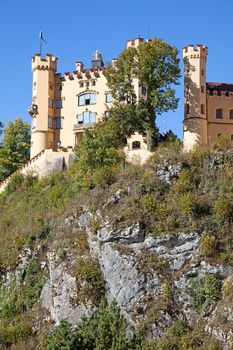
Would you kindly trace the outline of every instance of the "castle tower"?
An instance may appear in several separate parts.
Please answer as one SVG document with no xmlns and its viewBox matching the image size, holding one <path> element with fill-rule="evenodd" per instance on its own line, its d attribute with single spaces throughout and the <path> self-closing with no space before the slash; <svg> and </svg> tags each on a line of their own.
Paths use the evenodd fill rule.
<svg viewBox="0 0 233 350">
<path fill-rule="evenodd" d="M 203 45 L 198 45 L 195 48 L 193 45 L 189 45 L 183 49 L 184 69 L 184 134 L 183 142 L 185 150 L 188 151 L 192 149 L 194 145 L 199 144 L 206 145 L 208 144 L 207 133 L 207 121 L 206 98 L 206 62 L 209 48 Z"/>
<path fill-rule="evenodd" d="M 38 54 L 32 58 L 33 83 L 32 100 L 32 105 L 30 106 L 28 111 L 32 118 L 32 132 L 31 139 L 32 143 L 31 148 L 31 158 L 35 157 L 38 154 L 45 149 L 54 147 L 54 128 L 55 106 L 55 102 L 57 87 L 56 76 L 57 64 L 57 60 L 54 56 L 47 54 L 45 60 Z"/>
</svg>

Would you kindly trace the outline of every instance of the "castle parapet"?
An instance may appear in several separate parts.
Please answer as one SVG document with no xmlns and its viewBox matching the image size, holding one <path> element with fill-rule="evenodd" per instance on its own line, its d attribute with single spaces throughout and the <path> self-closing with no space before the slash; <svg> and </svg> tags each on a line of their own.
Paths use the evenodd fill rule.
<svg viewBox="0 0 233 350">
<path fill-rule="evenodd" d="M 199 44 L 195 46 L 190 44 L 183 48 L 182 53 L 183 51 L 183 57 L 186 58 L 194 58 L 207 57 L 208 53 L 208 46 L 200 44 Z"/>
<path fill-rule="evenodd" d="M 37 54 L 32 57 L 32 69 L 33 71 L 37 69 L 40 70 L 53 70 L 55 73 L 57 69 L 57 61 L 58 59 L 54 56 L 50 54 L 46 54 L 46 58 L 42 58 L 40 54 Z"/>
</svg>

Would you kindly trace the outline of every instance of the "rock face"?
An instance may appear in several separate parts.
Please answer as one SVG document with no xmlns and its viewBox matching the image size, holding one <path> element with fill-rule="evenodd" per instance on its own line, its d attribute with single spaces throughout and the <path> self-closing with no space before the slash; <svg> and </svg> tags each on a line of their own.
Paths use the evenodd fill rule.
<svg viewBox="0 0 233 350">
<path fill-rule="evenodd" d="M 91 257 L 98 259 L 105 281 L 105 296 L 108 301 L 116 300 L 129 324 L 133 326 L 138 325 L 142 322 L 148 322 L 150 333 L 154 338 L 158 338 L 166 334 L 167 329 L 177 317 L 186 320 L 190 325 L 198 321 L 198 315 L 193 303 L 191 282 L 194 277 L 218 274 L 223 281 L 228 280 L 232 273 L 232 267 L 225 268 L 221 265 L 211 265 L 201 259 L 198 249 L 201 235 L 196 232 L 188 233 L 180 233 L 175 235 L 167 234 L 157 237 L 147 236 L 138 223 L 117 231 L 108 220 L 104 220 L 99 213 L 94 215 L 86 211 L 79 216 L 73 215 L 65 219 L 65 225 L 73 229 L 85 230 L 88 237 L 88 241 Z M 54 253 L 49 253 L 47 257 L 47 264 L 49 272 L 49 278 L 43 288 L 41 295 L 41 304 L 49 312 L 51 320 L 57 324 L 64 318 L 74 325 L 84 316 L 91 317 L 96 308 L 92 301 L 85 302 L 78 302 L 77 281 L 75 276 L 69 272 L 67 267 L 72 265 L 72 256 L 66 261 L 61 263 Z M 225 350 L 230 348 L 232 331 L 214 327 L 214 321 L 219 313 L 233 322 L 231 308 L 220 309 L 216 302 L 202 317 L 205 321 L 207 332 L 216 336 L 223 344 Z M 97 232 L 93 232 L 91 223 L 95 218 L 102 222 Z M 148 316 L 152 312 L 157 315 L 153 320 Z"/>
<path fill-rule="evenodd" d="M 64 263 L 59 264 L 57 261 L 57 257 L 52 253 L 48 253 L 48 260 L 49 278 L 42 290 L 41 297 L 41 302 L 43 307 L 48 310 L 50 314 L 51 320 L 57 324 L 62 320 L 66 320 L 73 325 L 77 324 L 77 323 L 83 316 L 90 317 L 95 309 L 94 305 L 90 302 L 87 304 L 75 305 L 75 300 L 77 300 L 77 291 L 76 278 L 70 274 L 66 270 L 66 264 Z"/>
<path fill-rule="evenodd" d="M 62 220 L 62 229 L 72 233 L 72 238 L 80 232 L 87 237 L 88 255 L 84 259 L 94 259 L 100 266 L 105 282 L 105 297 L 109 303 L 115 298 L 130 328 L 147 323 L 147 332 L 155 339 L 165 335 L 169 326 L 178 318 L 184 320 L 191 325 L 200 321 L 200 314 L 195 307 L 192 293 L 193 279 L 208 276 L 218 276 L 223 287 L 232 288 L 232 267 L 219 264 L 211 264 L 204 260 L 199 252 L 201 234 L 197 232 L 172 234 L 165 234 L 155 237 L 147 234 L 137 222 L 122 228 L 116 228 L 108 217 L 102 217 L 101 212 L 91 213 L 84 209 L 82 213 L 74 213 Z M 75 269 L 78 259 L 78 246 L 74 245 L 75 249 L 69 252 L 63 260 L 52 250 L 48 250 L 47 256 L 41 263 L 41 268 L 48 271 L 48 278 L 42 289 L 40 298 L 38 302 L 40 309 L 44 310 L 44 319 L 57 325 L 63 320 L 67 320 L 74 326 L 85 316 L 89 319 L 96 310 L 97 305 L 89 295 L 84 300 L 80 298 L 80 287 Z M 222 305 L 216 301 L 201 313 L 201 318 L 205 325 L 205 330 L 220 340 L 225 350 L 230 349 L 232 337 L 233 322 L 231 301 L 227 293 Z M 17 267 L 13 275 L 10 271 L 5 278 L 4 285 L 9 288 L 13 280 L 20 282 L 30 259 L 37 253 L 28 248 L 23 250 L 18 260 Z M 125 195 L 119 191 L 108 200 L 106 205 L 113 205 Z M 218 325 L 218 319 L 226 319 L 228 327 Z M 98 226 L 93 229 L 93 222 L 98 222 Z"/>
</svg>

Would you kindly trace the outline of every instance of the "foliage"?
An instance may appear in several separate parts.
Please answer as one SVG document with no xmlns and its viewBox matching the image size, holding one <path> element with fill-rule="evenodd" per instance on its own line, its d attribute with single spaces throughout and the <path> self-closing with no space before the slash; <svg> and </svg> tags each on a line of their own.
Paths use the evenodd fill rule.
<svg viewBox="0 0 233 350">
<path fill-rule="evenodd" d="M 78 294 L 84 294 L 82 295 L 86 298 L 96 299 L 93 301 L 99 301 L 104 295 L 105 282 L 103 274 L 101 269 L 97 260 L 95 260 L 91 257 L 87 258 L 89 259 L 78 259 L 77 263 L 76 274 L 80 288 L 80 293 Z M 87 284 L 83 284 L 84 281 Z M 80 282 L 81 279 L 81 284 Z"/>
<path fill-rule="evenodd" d="M 16 323 L 12 325 L 8 326 L 7 327 L 4 323 L 0 323 L 0 346 L 2 349 L 6 349 L 11 347 L 11 345 L 15 344 L 23 340 L 26 341 L 32 334 L 33 333 L 32 328 L 29 324 L 25 323 Z"/>
<path fill-rule="evenodd" d="M 76 341 L 76 337 L 70 325 L 67 321 L 61 321 L 59 326 L 55 328 L 55 329 L 51 335 L 49 336 L 48 341 L 46 348 L 46 350 L 74 350 L 79 349 L 78 345 L 77 348 L 75 345 Z"/>
<path fill-rule="evenodd" d="M 124 155 L 121 149 L 122 143 L 118 128 L 112 119 L 99 123 L 97 123 L 94 128 L 86 130 L 83 135 L 80 143 L 76 150 L 76 159 L 73 166 L 73 174 L 79 187 L 90 188 L 96 185 L 98 186 L 104 187 L 110 184 L 114 181 L 114 167 L 124 161 Z"/>
<path fill-rule="evenodd" d="M 102 302 L 91 320 L 84 319 L 77 327 L 73 332 L 68 323 L 64 321 L 57 327 L 53 333 L 49 336 L 46 350 L 56 350 L 60 349 L 69 350 L 74 350 L 78 349 L 83 350 L 102 350 L 106 349 L 113 350 L 128 350 L 126 336 L 126 321 L 121 317 L 119 308 L 114 300 L 109 307 L 106 307 L 104 303 Z"/>
<path fill-rule="evenodd" d="M 209 233 L 205 233 L 202 238 L 199 247 L 199 249 L 202 255 L 203 255 L 206 257 L 211 257 L 215 255 L 216 251 L 216 238 L 212 235 L 207 234 Z"/>
<path fill-rule="evenodd" d="M 207 274 L 203 277 L 198 277 L 193 279 L 191 283 L 192 284 L 191 293 L 193 298 L 194 306 L 204 311 L 214 302 L 218 300 L 220 295 L 220 291 L 219 280 L 216 275 L 211 274 Z"/>
<path fill-rule="evenodd" d="M 158 142 L 172 142 L 179 141 L 179 140 L 178 136 L 174 134 L 172 130 L 169 130 L 169 131 L 162 133 L 159 134 L 158 138 Z"/>
<path fill-rule="evenodd" d="M 115 101 L 111 112 L 112 118 L 115 118 L 121 126 L 122 130 L 125 135 L 129 134 L 136 130 L 143 130 L 147 133 L 149 145 L 154 138 L 157 132 L 155 125 L 155 116 L 172 109 L 173 110 L 177 108 L 178 101 L 175 97 L 175 90 L 171 87 L 175 84 L 178 84 L 178 80 L 180 76 L 178 53 L 177 49 L 171 46 L 160 39 L 156 39 L 140 43 L 138 47 L 130 47 L 122 52 L 119 57 L 114 66 L 109 69 L 107 75 L 108 85 L 112 92 Z M 138 102 L 134 87 L 134 79 L 138 79 L 139 85 L 143 92 L 140 100 Z"/>
<path fill-rule="evenodd" d="M 2 180 L 8 176 L 25 163 L 29 160 L 30 156 L 30 124 L 23 122 L 21 118 L 16 118 L 14 122 L 8 122 L 4 131 L 4 135 L 0 149 L 0 180 Z"/>
<path fill-rule="evenodd" d="M 233 218 L 233 198 L 228 196 L 219 196 L 214 202 L 213 208 L 213 212 L 217 219 L 222 220 L 229 220 Z"/>
</svg>

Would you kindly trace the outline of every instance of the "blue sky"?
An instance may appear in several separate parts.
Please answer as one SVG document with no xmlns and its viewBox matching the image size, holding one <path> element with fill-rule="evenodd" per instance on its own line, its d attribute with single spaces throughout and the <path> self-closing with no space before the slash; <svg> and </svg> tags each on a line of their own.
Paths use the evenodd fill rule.
<svg viewBox="0 0 233 350">
<path fill-rule="evenodd" d="M 198 0 L 194 1 L 180 0 L 159 1 L 155 0 L 133 0 L 103 1 L 47 0 L 34 1 L 24 0 L 0 0 L 0 65 L 1 69 L 0 80 L 0 120 L 5 123 L 19 116 L 26 121 L 31 121 L 26 110 L 31 101 L 31 56 L 39 51 L 39 33 L 41 24 L 47 43 L 45 50 L 59 57 L 59 64 L 58 68 L 60 72 L 73 71 L 75 60 L 82 60 L 88 67 L 93 52 L 98 48 L 103 54 L 104 60 L 109 60 L 118 55 L 120 51 L 124 49 L 126 41 L 139 35 L 145 38 L 149 36 L 162 38 L 170 44 L 177 46 L 181 54 L 182 47 L 188 44 L 202 43 L 209 46 L 209 54 L 207 64 L 207 81 L 214 81 L 233 82 L 233 48 L 232 25 L 233 0 Z M 174 112 L 170 112 L 158 118 L 158 123 L 162 131 L 166 129 L 171 129 L 182 138 L 183 98 L 183 77 L 181 77 L 181 84 L 177 89 L 177 95 L 180 99 L 179 108 Z"/>
</svg>

